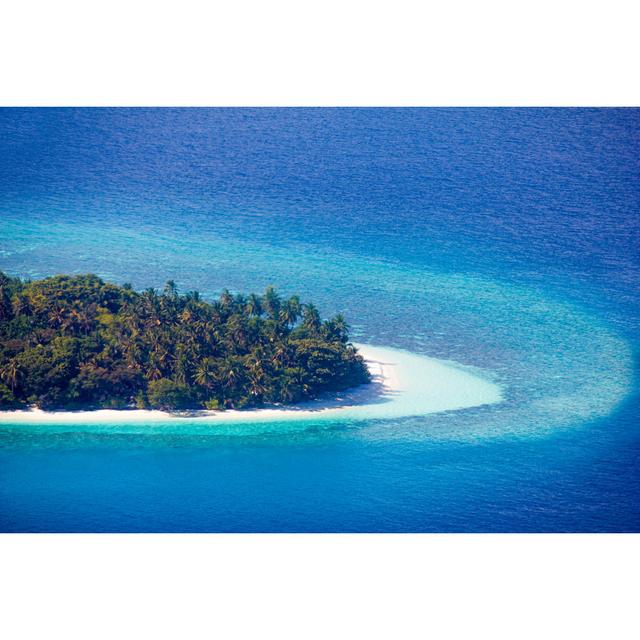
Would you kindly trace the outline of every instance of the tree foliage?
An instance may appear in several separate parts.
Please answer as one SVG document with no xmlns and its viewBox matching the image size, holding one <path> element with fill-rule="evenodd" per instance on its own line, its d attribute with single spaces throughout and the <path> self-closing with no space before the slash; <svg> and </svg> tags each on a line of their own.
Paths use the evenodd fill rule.
<svg viewBox="0 0 640 640">
<path fill-rule="evenodd" d="M 162 294 L 151 288 L 139 293 L 126 284 L 122 287 L 105 282 L 95 275 L 57 276 L 31 282 L 9 277 L 0 271 L 0 410 L 33 404 L 44 409 L 148 407 L 170 410 L 197 408 L 238 408 L 275 403 L 292 403 L 313 398 L 325 391 L 342 390 L 371 380 L 363 360 L 349 341 L 348 326 L 341 314 L 323 322 L 315 306 L 301 303 L 297 295 L 284 300 L 272 286 L 262 295 L 235 295 L 226 290 L 213 303 L 204 302 L 195 290 L 181 296 L 174 281 L 168 281 Z"/>
</svg>

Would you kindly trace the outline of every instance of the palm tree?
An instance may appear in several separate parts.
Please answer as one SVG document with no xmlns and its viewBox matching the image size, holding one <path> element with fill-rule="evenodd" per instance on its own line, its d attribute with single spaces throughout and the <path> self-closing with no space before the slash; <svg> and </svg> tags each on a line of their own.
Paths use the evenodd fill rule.
<svg viewBox="0 0 640 640">
<path fill-rule="evenodd" d="M 11 317 L 12 307 L 9 292 L 9 288 L 11 281 L 4 273 L 0 272 L 0 320 L 8 319 Z"/>
<path fill-rule="evenodd" d="M 168 280 L 165 285 L 164 290 L 164 295 L 175 300 L 178 296 L 178 289 L 176 283 L 172 280 Z"/>
<path fill-rule="evenodd" d="M 224 288 L 222 292 L 219 300 L 221 305 L 225 308 L 227 308 L 231 306 L 233 302 L 233 296 L 228 289 Z"/>
<path fill-rule="evenodd" d="M 224 359 L 218 373 L 218 378 L 221 382 L 223 387 L 231 390 L 235 388 L 242 376 L 242 364 L 237 357 L 230 356 Z"/>
<path fill-rule="evenodd" d="M 66 315 L 65 310 L 63 307 L 58 306 L 49 312 L 49 320 L 54 326 L 61 327 L 63 332 L 64 332 L 68 325 L 65 323 L 68 319 Z"/>
<path fill-rule="evenodd" d="M 262 307 L 271 319 L 277 319 L 280 308 L 280 298 L 273 286 L 268 286 L 262 298 Z"/>
<path fill-rule="evenodd" d="M 246 338 L 247 331 L 242 316 L 233 314 L 227 323 L 227 332 L 232 341 L 232 346 L 242 349 L 246 349 Z"/>
<path fill-rule="evenodd" d="M 281 341 L 276 344 L 273 354 L 272 361 L 282 366 L 286 365 L 290 359 L 289 346 L 286 342 Z"/>
<path fill-rule="evenodd" d="M 348 341 L 348 332 L 350 328 L 342 314 L 338 314 L 331 319 L 324 323 L 328 339 L 335 340 L 345 343 Z"/>
<path fill-rule="evenodd" d="M 30 302 L 28 297 L 24 295 L 20 294 L 16 294 L 12 299 L 13 312 L 15 316 L 21 315 L 32 316 L 32 310 Z"/>
<path fill-rule="evenodd" d="M 155 380 L 159 379 L 163 377 L 163 372 L 155 352 L 152 352 L 149 356 L 148 365 L 146 375 L 147 378 L 151 380 Z"/>
<path fill-rule="evenodd" d="M 156 289 L 151 287 L 144 290 L 141 296 L 143 300 L 148 302 L 150 304 L 154 304 L 157 299 L 158 295 Z"/>
<path fill-rule="evenodd" d="M 317 309 L 313 304 L 309 303 L 309 304 L 304 305 L 302 316 L 303 316 L 303 327 L 313 334 L 317 334 L 319 332 L 321 325 L 321 321 L 319 313 Z"/>
<path fill-rule="evenodd" d="M 246 361 L 251 385 L 251 393 L 254 395 L 260 395 L 266 391 L 265 382 L 267 378 L 263 363 L 264 353 L 259 347 L 248 356 Z"/>
<path fill-rule="evenodd" d="M 0 371 L 0 378 L 6 382 L 9 386 L 13 393 L 17 384 L 18 378 L 20 374 L 20 369 L 18 364 L 13 357 Z"/>
<path fill-rule="evenodd" d="M 125 343 L 124 347 L 124 351 L 127 363 L 130 368 L 136 367 L 140 364 L 141 352 L 140 348 L 138 344 L 134 339 L 130 339 Z"/>
<path fill-rule="evenodd" d="M 293 326 L 297 321 L 301 311 L 300 301 L 298 296 L 293 296 L 285 302 L 280 311 L 280 320 L 286 325 Z"/>
<path fill-rule="evenodd" d="M 75 325 L 80 329 L 85 336 L 89 334 L 89 332 L 93 325 L 93 320 L 90 314 L 86 309 L 82 309 L 72 311 L 71 315 L 74 326 Z"/>
<path fill-rule="evenodd" d="M 249 391 L 251 395 L 258 397 L 262 396 L 267 390 L 265 383 L 266 379 L 267 378 L 260 362 L 257 366 L 250 367 L 249 372 L 249 380 L 250 384 Z"/>
<path fill-rule="evenodd" d="M 185 384 L 189 384 L 189 360 L 182 345 L 179 345 L 176 355 L 173 357 L 174 361 L 174 377 L 176 381 Z"/>
<path fill-rule="evenodd" d="M 211 388 L 216 379 L 216 371 L 214 361 L 210 358 L 205 358 L 200 361 L 193 380 L 199 385 L 207 388 Z"/>
<path fill-rule="evenodd" d="M 291 378 L 284 377 L 280 385 L 280 400 L 285 403 L 291 402 L 295 400 L 298 394 L 298 390 L 297 386 Z"/>
<path fill-rule="evenodd" d="M 224 314 L 224 309 L 221 301 L 216 299 L 211 305 L 211 313 L 213 318 L 216 322 L 220 322 L 221 319 Z"/>
<path fill-rule="evenodd" d="M 255 316 L 259 317 L 263 311 L 260 297 L 253 293 L 248 296 L 245 309 L 250 316 Z"/>
<path fill-rule="evenodd" d="M 146 316 L 145 323 L 146 327 L 161 325 L 160 316 L 160 312 L 157 292 L 154 288 L 149 288 L 142 293 L 141 298 L 140 297 L 143 313 Z"/>
</svg>

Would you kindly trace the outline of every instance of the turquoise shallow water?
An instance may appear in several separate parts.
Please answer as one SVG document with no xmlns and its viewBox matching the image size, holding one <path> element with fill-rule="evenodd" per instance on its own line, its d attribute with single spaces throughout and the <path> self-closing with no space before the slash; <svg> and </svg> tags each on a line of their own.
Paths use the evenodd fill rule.
<svg viewBox="0 0 640 640">
<path fill-rule="evenodd" d="M 426 416 L 235 425 L 215 433 L 186 421 L 180 426 L 124 424 L 105 427 L 0 425 L 0 526 L 7 531 L 637 531 L 640 527 L 640 443 L 637 381 L 640 187 L 638 110 L 222 110 L 5 110 L 0 112 L 0 269 L 23 277 L 92 271 L 117 282 L 160 287 L 167 278 L 212 297 L 225 285 L 234 290 L 262 290 L 268 283 L 315 301 L 325 313 L 345 312 L 358 341 L 389 346 L 474 367 L 504 389 L 504 401 L 498 404 Z"/>
</svg>

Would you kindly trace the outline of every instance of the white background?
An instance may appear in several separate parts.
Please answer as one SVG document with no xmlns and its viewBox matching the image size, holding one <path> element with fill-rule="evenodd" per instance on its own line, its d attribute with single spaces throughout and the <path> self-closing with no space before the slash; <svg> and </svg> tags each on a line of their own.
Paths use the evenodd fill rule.
<svg viewBox="0 0 640 640">
<path fill-rule="evenodd" d="M 560 0 L 460 1 L 435 2 L 325 0 L 316 2 L 270 0 L 222 2 L 110 0 L 106 1 L 3 2 L 0 12 L 1 91 L 3 104 L 54 105 L 242 105 L 601 105 L 634 106 L 638 104 L 638 18 L 631 2 L 568 2 Z"/>
<path fill-rule="evenodd" d="M 303 536 L 299 535 L 197 536 L 0 535 L 0 637 L 9 639 L 286 638 L 403 638 L 622 639 L 639 637 L 637 604 L 640 552 L 637 535 L 371 535 Z M 638 106 L 640 102 L 638 17 L 632 3 L 618 2 L 415 2 L 211 2 L 32 2 L 4 2 L 0 11 L 0 105 L 540 105 Z"/>
</svg>

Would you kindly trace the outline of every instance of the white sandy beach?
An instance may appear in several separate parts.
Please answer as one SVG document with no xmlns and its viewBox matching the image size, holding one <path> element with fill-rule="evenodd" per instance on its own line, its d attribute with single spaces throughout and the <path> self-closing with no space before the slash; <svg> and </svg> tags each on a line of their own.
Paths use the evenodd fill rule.
<svg viewBox="0 0 640 640">
<path fill-rule="evenodd" d="M 373 378 L 372 383 L 348 391 L 289 407 L 274 407 L 248 410 L 204 411 L 173 413 L 154 410 L 106 410 L 67 412 L 47 412 L 37 409 L 0 412 L 0 424 L 76 424 L 117 423 L 121 424 L 187 421 L 207 422 L 213 425 L 234 422 L 253 422 L 343 418 L 351 420 L 402 417 L 430 414 L 501 402 L 503 393 L 498 385 L 468 368 L 446 361 L 427 357 L 391 348 L 358 344 L 358 349 L 365 359 Z"/>
</svg>

